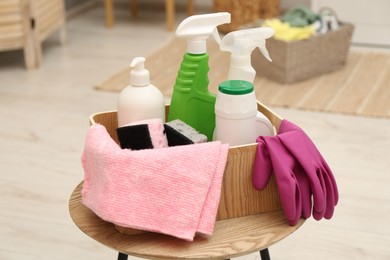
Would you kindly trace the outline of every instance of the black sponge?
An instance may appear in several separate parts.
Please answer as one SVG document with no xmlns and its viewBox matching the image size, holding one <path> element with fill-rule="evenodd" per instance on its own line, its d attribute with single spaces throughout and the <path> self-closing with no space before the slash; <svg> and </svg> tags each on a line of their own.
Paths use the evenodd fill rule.
<svg viewBox="0 0 390 260">
<path fill-rule="evenodd" d="M 138 150 L 145 149 L 153 149 L 153 146 L 151 137 L 149 131 L 148 125 L 146 124 L 141 124 L 137 125 L 133 125 L 121 127 L 117 128 L 116 130 L 120 144 L 121 148 L 124 149 Z"/>
</svg>

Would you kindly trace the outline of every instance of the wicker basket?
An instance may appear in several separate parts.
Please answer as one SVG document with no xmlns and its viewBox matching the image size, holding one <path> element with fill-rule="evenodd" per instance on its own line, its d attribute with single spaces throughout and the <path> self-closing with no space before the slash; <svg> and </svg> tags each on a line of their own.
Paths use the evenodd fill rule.
<svg viewBox="0 0 390 260">
<path fill-rule="evenodd" d="M 214 0 L 214 10 L 218 12 L 229 12 L 231 15 L 231 23 L 229 24 L 222 25 L 218 27 L 219 31 L 225 33 L 236 30 L 245 25 L 253 23 L 260 18 L 266 19 L 267 18 L 275 17 L 280 15 L 279 6 L 279 0 Z"/>
<path fill-rule="evenodd" d="M 252 53 L 252 63 L 259 76 L 263 76 L 281 83 L 293 83 L 321 75 L 321 74 L 337 70 L 345 66 L 347 57 L 349 52 L 350 44 L 354 29 L 353 25 L 348 23 L 344 23 L 339 30 L 329 32 L 323 35 L 314 36 L 309 39 L 300 41 L 288 42 L 277 40 L 273 38 L 267 40 L 267 47 L 273 62 L 271 63 L 265 59 L 258 49 Z"/>
</svg>

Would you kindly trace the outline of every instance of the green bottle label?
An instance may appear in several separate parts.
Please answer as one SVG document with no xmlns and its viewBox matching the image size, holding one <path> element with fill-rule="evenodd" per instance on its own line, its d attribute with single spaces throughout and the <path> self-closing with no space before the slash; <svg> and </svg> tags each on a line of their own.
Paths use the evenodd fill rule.
<svg viewBox="0 0 390 260">
<path fill-rule="evenodd" d="M 216 95 L 208 91 L 209 80 L 208 75 L 209 70 L 208 61 L 209 57 L 207 53 L 197 55 L 186 53 L 181 64 L 173 91 L 168 120 L 171 121 L 175 119 L 179 119 L 191 126 L 201 133 L 207 136 L 208 140 L 212 140 L 212 137 L 215 126 L 215 115 L 214 108 L 216 99 Z"/>
</svg>

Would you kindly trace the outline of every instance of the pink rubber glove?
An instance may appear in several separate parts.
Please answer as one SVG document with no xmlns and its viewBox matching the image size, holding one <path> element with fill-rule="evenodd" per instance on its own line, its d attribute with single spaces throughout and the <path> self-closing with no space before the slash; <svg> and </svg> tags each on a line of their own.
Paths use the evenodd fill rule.
<svg viewBox="0 0 390 260">
<path fill-rule="evenodd" d="M 279 192 L 281 201 L 286 217 L 291 225 L 295 225 L 301 215 L 305 218 L 309 218 L 313 209 L 313 216 L 317 221 L 324 217 L 329 220 L 334 212 L 334 208 L 338 201 L 338 192 L 336 182 L 332 173 L 328 165 L 311 140 L 301 129 L 287 120 L 283 120 L 279 129 L 277 136 L 269 137 L 264 137 L 260 136 L 257 140 L 258 144 L 258 148 L 254 165 L 253 179 L 252 180 L 255 188 L 261 190 L 266 186 L 270 178 L 273 169 L 275 173 L 275 177 Z"/>
<path fill-rule="evenodd" d="M 277 136 L 260 136 L 257 140 L 258 144 L 258 148 L 254 165 L 254 169 L 252 178 L 253 184 L 256 189 L 261 190 L 267 185 L 272 173 L 273 168 L 279 192 L 281 203 L 286 217 L 290 225 L 296 225 L 302 214 L 306 218 L 310 217 L 311 209 L 306 206 L 311 203 L 310 200 L 311 195 L 309 182 L 301 167 L 290 153 L 279 140 Z"/>
<path fill-rule="evenodd" d="M 332 172 L 325 160 L 314 144 L 301 128 L 286 120 L 283 120 L 280 127 L 278 136 L 280 140 L 287 149 L 296 159 L 304 170 L 310 182 L 311 191 L 313 192 L 313 216 L 316 220 L 320 220 L 322 218 L 330 219 L 333 215 L 335 206 L 337 205 L 339 197 L 337 185 Z"/>
</svg>

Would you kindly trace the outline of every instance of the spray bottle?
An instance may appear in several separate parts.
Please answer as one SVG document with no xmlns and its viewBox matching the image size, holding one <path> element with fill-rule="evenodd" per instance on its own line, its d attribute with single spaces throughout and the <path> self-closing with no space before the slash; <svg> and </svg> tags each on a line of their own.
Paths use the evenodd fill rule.
<svg viewBox="0 0 390 260">
<path fill-rule="evenodd" d="M 259 135 L 266 136 L 274 135 L 274 129 L 271 123 L 267 117 L 257 110 L 257 102 L 253 84 L 256 73 L 251 64 L 251 54 L 254 49 L 258 47 L 267 60 L 271 61 L 271 59 L 265 45 L 265 40 L 273 36 L 274 32 L 272 28 L 263 27 L 236 31 L 227 34 L 222 40 L 220 46 L 221 51 L 231 51 L 231 60 L 228 75 L 228 81 L 220 83 L 215 107 L 216 115 L 216 126 L 213 139 L 228 143 L 233 146 L 254 143 L 256 139 Z"/>
<path fill-rule="evenodd" d="M 208 86 L 209 82 L 208 75 L 209 67 L 208 63 L 209 57 L 207 53 L 206 40 L 211 34 L 217 42 L 220 43 L 219 35 L 216 27 L 221 24 L 230 23 L 230 14 L 226 12 L 217 13 L 191 16 L 184 20 L 177 28 L 176 35 L 187 39 L 187 51 L 184 55 L 175 83 L 168 118 L 168 122 L 178 118 L 191 126 L 201 133 L 204 134 L 211 140 L 215 125 L 215 114 L 214 110 L 216 95 L 208 91 Z"/>
<path fill-rule="evenodd" d="M 251 54 L 257 46 L 267 60 L 272 61 L 266 48 L 266 40 L 274 35 L 274 31 L 272 28 L 264 27 L 258 27 L 260 28 L 255 28 L 236 31 L 228 33 L 222 40 L 219 48 L 223 51 L 227 51 L 231 53 L 231 59 L 230 66 L 228 74 L 228 80 L 245 80 L 253 83 L 256 73 L 251 64 Z"/>
<path fill-rule="evenodd" d="M 160 118 L 165 123 L 165 113 L 164 98 L 159 89 L 150 83 L 150 78 L 149 71 L 144 68 L 145 57 L 135 57 L 130 66 L 134 68 L 130 74 L 130 85 L 123 89 L 119 96 L 118 103 L 118 126 L 120 127 L 128 124 L 132 122 L 137 121 L 156 118 Z"/>
</svg>

